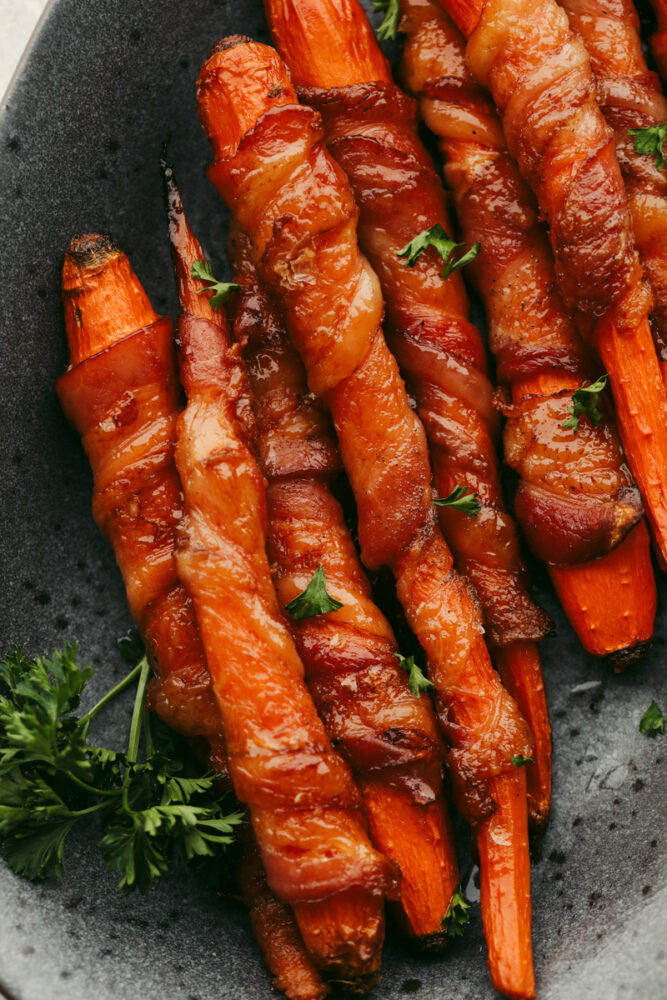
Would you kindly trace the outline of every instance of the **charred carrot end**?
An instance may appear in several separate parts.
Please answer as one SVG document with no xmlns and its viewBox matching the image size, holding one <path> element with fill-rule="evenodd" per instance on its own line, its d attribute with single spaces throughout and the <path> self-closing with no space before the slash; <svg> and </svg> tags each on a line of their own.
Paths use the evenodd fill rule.
<svg viewBox="0 0 667 1000">
<path fill-rule="evenodd" d="M 155 322 L 158 317 L 124 253 L 114 246 L 109 237 L 99 234 L 87 234 L 73 237 L 64 260 L 62 279 L 62 290 L 66 329 L 71 360 L 73 366 L 110 346 L 131 333 Z M 85 324 L 82 317 L 85 312 Z"/>
<path fill-rule="evenodd" d="M 654 539 L 663 559 L 667 559 L 667 398 L 647 317 L 645 315 L 633 330 L 623 331 L 610 319 L 602 319 L 595 332 L 595 346 L 609 375 L 624 448 L 632 471 L 643 496 Z"/>
<path fill-rule="evenodd" d="M 646 655 L 651 643 L 657 600 L 656 587 L 650 557 L 650 543 L 646 525 L 643 521 L 632 529 L 624 541 L 605 557 L 579 566 L 561 567 L 550 567 L 549 572 L 565 611 L 587 651 L 595 656 L 608 658 L 612 666 L 619 671 Z M 611 606 L 618 608 L 617 614 L 611 620 L 607 609 Z"/>
<path fill-rule="evenodd" d="M 250 923 L 267 966 L 272 974 L 274 987 L 286 994 L 289 1000 L 323 1000 L 330 992 L 306 951 L 290 908 L 276 898 L 268 888 L 265 875 L 257 849 L 252 837 L 247 836 L 242 859 L 237 870 L 237 879 L 244 902 L 248 906 Z"/>
<path fill-rule="evenodd" d="M 366 18 L 357 0 L 265 0 L 265 11 L 274 41 L 281 55 L 290 68 L 292 78 L 297 86 L 340 87 L 375 80 L 391 82 L 390 69 Z"/>
<path fill-rule="evenodd" d="M 436 951 L 446 947 L 448 940 L 441 925 L 460 881 L 451 821 L 442 803 L 416 804 L 412 791 L 386 785 L 386 781 L 364 780 L 361 787 L 373 840 L 380 851 L 398 864 L 402 872 L 401 893 L 401 907 L 394 907 L 398 921 L 411 936 L 417 938 L 425 951 Z"/>
<path fill-rule="evenodd" d="M 504 996 L 513 1000 L 526 1000 L 535 996 L 531 936 L 530 862 L 528 848 L 526 777 L 525 767 L 521 766 L 513 773 L 505 773 L 492 779 L 490 783 L 491 794 L 497 805 L 496 811 L 479 826 L 477 837 L 480 865 L 481 908 L 488 953 L 488 962 L 493 986 Z"/>
<path fill-rule="evenodd" d="M 233 156 L 246 132 L 255 125 L 258 115 L 270 109 L 297 102 L 296 93 L 284 64 L 274 49 L 238 34 L 218 42 L 209 58 L 204 64 L 197 83 L 198 110 L 202 125 L 212 144 L 216 159 Z M 237 100 L 239 92 L 243 93 L 244 100 Z"/>
<path fill-rule="evenodd" d="M 506 647 L 497 649 L 492 657 L 504 684 L 517 703 L 533 734 L 534 740 L 533 763 L 526 765 L 529 820 L 533 833 L 542 834 L 548 822 L 551 802 L 551 732 L 546 695 L 537 644 L 526 642 L 516 642 Z"/>
<path fill-rule="evenodd" d="M 321 901 L 296 903 L 292 908 L 304 943 L 309 953 L 317 956 L 318 967 L 332 982 L 342 985 L 350 995 L 363 996 L 380 982 L 381 950 L 384 938 L 384 908 L 364 890 L 352 888 Z"/>
<path fill-rule="evenodd" d="M 485 5 L 485 0 L 438 0 L 441 6 L 449 15 L 466 38 L 470 36 L 478 23 Z"/>
</svg>

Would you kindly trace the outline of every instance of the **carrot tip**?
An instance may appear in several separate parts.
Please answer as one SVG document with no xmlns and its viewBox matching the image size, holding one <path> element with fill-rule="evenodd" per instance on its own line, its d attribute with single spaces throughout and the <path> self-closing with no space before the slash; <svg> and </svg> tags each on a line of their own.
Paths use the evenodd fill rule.
<svg viewBox="0 0 667 1000">
<path fill-rule="evenodd" d="M 332 979 L 328 980 L 329 984 L 341 987 L 342 992 L 349 996 L 361 997 L 366 995 L 378 986 L 381 979 L 381 970 L 379 969 L 367 974 L 361 975 L 349 980 L 340 980 Z"/>
<path fill-rule="evenodd" d="M 237 46 L 253 42 L 253 39 L 242 34 L 236 34 L 221 39 L 210 49 L 209 58 L 216 54 L 226 51 Z"/>
<path fill-rule="evenodd" d="M 638 642 L 631 646 L 609 653 L 604 659 L 612 668 L 615 673 L 621 673 L 646 657 L 652 645 L 652 638 Z"/>
<path fill-rule="evenodd" d="M 414 940 L 420 953 L 430 955 L 440 954 L 447 950 L 452 942 L 449 936 L 443 931 L 437 931 L 430 934 L 424 935 Z"/>
<path fill-rule="evenodd" d="M 67 253 L 70 258 L 82 269 L 93 268 L 103 265 L 108 258 L 118 253 L 118 249 L 107 235 L 94 233 L 92 234 L 76 235 L 72 237 Z"/>
</svg>

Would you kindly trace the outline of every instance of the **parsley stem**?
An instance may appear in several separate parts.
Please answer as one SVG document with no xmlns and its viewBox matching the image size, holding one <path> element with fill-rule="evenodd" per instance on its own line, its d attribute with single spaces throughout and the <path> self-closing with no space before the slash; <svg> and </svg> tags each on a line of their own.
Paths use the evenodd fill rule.
<svg viewBox="0 0 667 1000">
<path fill-rule="evenodd" d="M 142 659 L 124 678 L 109 691 L 80 719 L 79 724 L 84 730 L 84 735 L 87 734 L 90 723 L 94 717 L 102 708 L 130 685 L 140 673 L 144 660 Z"/>
<path fill-rule="evenodd" d="M 150 718 L 150 711 L 144 707 L 143 714 L 143 726 L 146 758 L 150 757 L 153 754 L 154 748 Z"/>
<path fill-rule="evenodd" d="M 127 754 L 128 762 L 132 764 L 137 762 L 141 731 L 146 685 L 147 685 L 150 668 L 146 655 L 144 656 L 138 665 L 140 671 L 132 717 Z"/>
<path fill-rule="evenodd" d="M 101 789 L 90 785 L 83 781 L 70 771 L 65 772 L 69 780 L 70 780 L 80 788 L 90 794 L 105 797 L 113 797 L 118 795 L 118 789 Z"/>
</svg>

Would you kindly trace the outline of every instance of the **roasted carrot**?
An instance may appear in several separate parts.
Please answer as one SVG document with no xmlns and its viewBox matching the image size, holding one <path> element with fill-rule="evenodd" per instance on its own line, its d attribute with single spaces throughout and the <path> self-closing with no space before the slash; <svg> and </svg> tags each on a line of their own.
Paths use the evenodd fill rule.
<svg viewBox="0 0 667 1000">
<path fill-rule="evenodd" d="M 339 470 L 339 460 L 329 421 L 320 404 L 309 396 L 303 366 L 288 341 L 279 314 L 260 287 L 243 233 L 233 232 L 229 252 L 242 290 L 236 305 L 234 330 L 247 364 L 257 424 L 257 451 L 260 468 L 267 482 L 268 551 L 277 593 L 306 670 L 306 681 L 331 740 L 350 765 L 361 790 L 374 844 L 401 869 L 401 914 L 408 931 L 434 948 L 447 942 L 442 923 L 459 883 L 455 846 L 440 777 L 441 751 L 435 720 L 427 696 L 415 697 L 396 658 L 397 647 L 389 625 L 370 599 L 370 589 L 345 526 L 342 511 L 323 480 Z M 167 171 L 170 236 L 182 310 L 224 325 L 224 316 L 210 305 L 210 297 L 199 292 L 203 284 L 192 277 L 193 266 L 205 256 L 190 228 L 171 171 Z M 288 605 L 305 588 L 320 565 L 324 569 L 327 591 L 344 605 L 338 613 L 295 620 Z"/>
<path fill-rule="evenodd" d="M 73 239 L 62 272 L 67 337 L 73 365 L 56 386 L 65 410 L 83 437 L 95 473 L 95 517 L 115 549 L 131 600 L 131 610 L 142 629 L 155 674 L 149 689 L 149 704 L 166 722 L 183 735 L 193 737 L 199 755 L 216 774 L 227 773 L 228 765 L 222 722 L 214 701 L 193 605 L 176 576 L 174 557 L 176 527 L 182 511 L 181 487 L 172 460 L 176 418 L 180 407 L 170 322 L 157 318 L 126 256 L 105 237 L 94 234 Z M 241 876 L 242 888 L 267 964 L 291 1000 L 305 1000 L 326 995 L 321 986 L 310 994 L 302 989 L 307 970 L 312 966 L 296 928 L 292 934 L 288 909 L 269 892 L 259 861 L 253 862 L 255 883 L 263 885 L 260 900 Z M 260 922 L 270 913 L 274 919 L 269 924 Z M 314 969 L 308 981 L 319 982 Z"/>
<path fill-rule="evenodd" d="M 618 416 L 620 435 L 635 479 L 641 491 L 655 540 L 664 560 L 667 556 L 667 398 L 647 320 L 648 298 L 628 216 L 628 201 L 611 134 L 596 103 L 594 78 L 584 45 L 570 30 L 566 15 L 554 0 L 518 0 L 477 0 L 475 24 L 469 0 L 438 0 L 468 37 L 467 62 L 479 82 L 489 87 L 500 112 L 509 149 L 516 156 L 521 171 L 536 192 L 542 215 L 547 219 L 560 291 L 566 306 L 576 311 L 578 323 L 606 366 Z M 642 373 L 636 373 L 634 357 L 641 357 Z"/>
<path fill-rule="evenodd" d="M 597 429 L 586 419 L 577 434 L 562 426 L 570 414 L 573 393 L 585 382 L 595 379 L 595 367 L 556 291 L 551 252 L 538 217 L 534 197 L 507 150 L 501 128 L 489 99 L 474 81 L 465 63 L 463 37 L 435 3 L 402 0 L 402 28 L 407 37 L 400 71 L 409 91 L 418 97 L 422 116 L 439 140 L 446 179 L 454 197 L 466 242 L 481 241 L 481 253 L 468 269 L 484 300 L 489 326 L 489 342 L 496 359 L 498 380 L 509 388 L 514 406 L 506 407 L 505 457 L 520 475 L 516 509 L 532 550 L 546 561 L 564 607 L 585 648 L 595 655 L 611 657 L 615 665 L 625 665 L 644 654 L 651 638 L 655 612 L 655 586 L 645 530 L 617 543 L 636 521 L 640 508 L 619 448 L 610 413 Z M 624 581 L 631 572 L 637 574 L 638 588 L 629 602 Z"/>
<path fill-rule="evenodd" d="M 370 568 L 388 564 L 395 574 L 398 594 L 408 621 L 424 649 L 439 706 L 439 719 L 450 745 L 448 764 L 460 807 L 472 821 L 487 817 L 495 806 L 488 787 L 492 775 L 499 786 L 515 781 L 510 755 L 531 756 L 531 742 L 526 724 L 492 668 L 483 638 L 480 618 L 465 583 L 452 568 L 452 557 L 434 520 L 424 432 L 411 410 L 395 361 L 388 352 L 380 326 L 382 303 L 377 279 L 356 246 L 356 209 L 344 176 L 324 148 L 318 115 L 298 104 L 285 67 L 272 49 L 236 35 L 219 43 L 201 71 L 198 85 L 200 118 L 214 148 L 215 160 L 208 174 L 251 239 L 260 277 L 280 299 L 292 341 L 305 363 L 311 390 L 323 396 L 332 413 L 344 464 L 357 500 L 362 558 Z M 523 964 L 530 964 L 530 929 L 522 927 L 515 942 Z M 525 827 L 515 835 L 522 866 L 529 867 Z M 247 76 L 265 83 L 249 94 L 242 82 Z"/>
<path fill-rule="evenodd" d="M 650 44 L 651 50 L 663 81 L 667 80 L 667 3 L 663 0 L 651 0 L 651 4 L 657 17 L 657 30 L 650 39 Z"/>
</svg>

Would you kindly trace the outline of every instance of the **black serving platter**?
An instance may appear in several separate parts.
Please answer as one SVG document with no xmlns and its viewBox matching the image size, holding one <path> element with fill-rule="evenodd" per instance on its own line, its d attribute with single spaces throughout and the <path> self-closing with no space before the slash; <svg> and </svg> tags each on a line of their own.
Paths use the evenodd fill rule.
<svg viewBox="0 0 667 1000">
<path fill-rule="evenodd" d="M 190 219 L 219 271 L 224 261 L 227 216 L 202 173 L 210 154 L 197 120 L 194 82 L 210 46 L 225 33 L 240 32 L 268 41 L 259 0 L 94 0 L 52 0 L 5 101 L 0 120 L 0 324 L 0 463 L 1 652 L 20 641 L 34 654 L 78 638 L 83 656 L 101 669 L 89 697 L 124 671 L 115 641 L 130 625 L 119 573 L 90 516 L 91 478 L 80 444 L 63 419 L 52 386 L 67 361 L 58 287 L 62 255 L 72 232 L 107 231 L 127 251 L 157 310 L 175 312 L 158 163 L 162 145 L 167 138 Z M 667 709 L 665 583 L 660 580 L 661 602 L 653 649 L 644 663 L 620 678 L 583 654 L 556 603 L 545 574 L 535 566 L 537 596 L 556 621 L 556 634 L 542 645 L 554 732 L 554 806 L 551 824 L 533 865 L 534 937 L 538 995 L 543 1000 L 656 1000 L 667 995 L 667 826 L 666 737 L 649 740 L 638 732 L 639 719 L 652 698 Z M 240 907 L 217 896 L 186 873 L 177 871 L 149 896 L 123 899 L 102 867 L 90 836 L 75 840 L 67 850 L 65 880 L 35 885 L 0 868 L 0 989 L 16 1000 L 266 1000 L 275 996 Z M 495 995 L 489 985 L 478 905 L 473 903 L 471 928 L 450 954 L 434 959 L 417 955 L 391 930 L 377 1000 L 487 1000 Z M 119 741 L 129 704 L 118 702 L 102 723 L 99 737 Z M 470 898 L 476 899 L 475 871 L 461 830 L 463 880 Z"/>
</svg>

